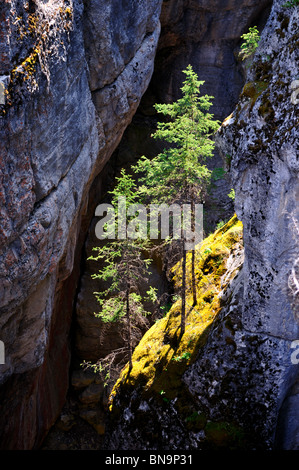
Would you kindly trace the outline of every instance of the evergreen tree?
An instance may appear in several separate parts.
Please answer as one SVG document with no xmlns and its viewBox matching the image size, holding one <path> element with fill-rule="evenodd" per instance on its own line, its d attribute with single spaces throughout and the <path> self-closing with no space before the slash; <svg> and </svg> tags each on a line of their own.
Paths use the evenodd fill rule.
<svg viewBox="0 0 299 470">
<path fill-rule="evenodd" d="M 97 254 L 88 258 L 101 262 L 102 266 L 97 273 L 91 277 L 108 282 L 108 288 L 100 292 L 95 292 L 96 297 L 101 306 L 101 310 L 96 316 L 100 317 L 104 322 L 114 322 L 125 318 L 127 323 L 127 339 L 129 364 L 132 368 L 132 347 L 133 343 L 132 332 L 132 318 L 142 320 L 147 313 L 143 306 L 145 300 L 155 301 L 155 290 L 151 287 L 147 292 L 147 296 L 142 297 L 139 291 L 141 285 L 148 282 L 150 259 L 146 259 L 142 252 L 148 248 L 148 240 L 140 238 L 137 231 L 129 233 L 125 230 L 120 239 L 107 240 L 103 246 L 94 248 Z M 129 208 L 136 203 L 137 194 L 136 185 L 132 177 L 122 170 L 121 175 L 117 180 L 117 185 L 111 193 L 112 197 L 113 215 L 106 224 L 107 239 L 119 229 L 119 211 L 125 211 L 125 216 Z M 123 208 L 119 204 L 120 200 L 124 203 Z M 130 216 L 128 222 L 132 221 L 134 217 Z"/>
<path fill-rule="evenodd" d="M 166 122 L 158 122 L 157 129 L 152 137 L 171 144 L 152 160 L 143 155 L 134 168 L 136 172 L 145 173 L 139 180 L 145 184 L 139 188 L 141 192 L 160 202 L 167 202 L 178 199 L 178 193 L 181 199 L 189 200 L 193 192 L 195 197 L 203 201 L 211 178 L 211 172 L 206 165 L 207 158 L 212 157 L 215 145 L 212 136 L 219 127 L 220 123 L 208 111 L 212 104 L 211 100 L 213 97 L 206 95 L 200 96 L 200 88 L 205 81 L 199 81 L 190 64 L 185 71 L 186 79 L 183 84 L 182 91 L 182 98 L 171 104 L 158 104 L 154 105 L 157 112 L 170 117 Z"/>
<path fill-rule="evenodd" d="M 191 203 L 192 212 L 194 216 L 194 209 L 196 203 L 203 203 L 212 174 L 206 165 L 206 159 L 212 157 L 215 144 L 212 137 L 220 124 L 209 111 L 212 104 L 212 97 L 207 95 L 200 96 L 200 88 L 205 82 L 199 81 L 190 64 L 183 72 L 186 76 L 181 89 L 182 97 L 172 104 L 155 104 L 155 110 L 168 118 L 162 122 L 158 122 L 156 130 L 152 137 L 163 141 L 169 144 L 162 152 L 152 159 L 143 156 L 133 168 L 135 172 L 141 174 L 140 180 L 142 184 L 139 190 L 142 196 L 157 204 L 166 203 Z M 186 310 L 185 296 L 186 286 L 186 251 L 183 247 L 182 258 L 182 310 L 181 333 L 184 334 Z M 192 250 L 192 278 L 193 304 L 196 304 L 195 267 L 195 250 Z M 194 230 L 194 217 L 193 218 L 193 232 Z"/>
</svg>

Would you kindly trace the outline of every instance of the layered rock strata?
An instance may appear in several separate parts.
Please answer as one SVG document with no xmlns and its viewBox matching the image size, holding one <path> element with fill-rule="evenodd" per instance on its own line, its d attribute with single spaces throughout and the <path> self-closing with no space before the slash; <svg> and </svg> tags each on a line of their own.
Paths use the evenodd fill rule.
<svg viewBox="0 0 299 470">
<path fill-rule="evenodd" d="M 119 11 L 117 1 L 26 1 L 11 0 L 1 4 L 1 77 L 6 89 L 5 104 L 1 106 L 0 130 L 1 136 L 1 252 L 0 256 L 1 270 L 0 292 L 1 306 L 1 339 L 5 346 L 5 364 L 1 365 L 1 444 L 3 448 L 29 449 L 35 446 L 55 419 L 63 403 L 68 386 L 68 371 L 70 356 L 68 340 L 73 302 L 78 274 L 78 266 L 73 260 L 80 260 L 80 246 L 84 239 L 84 228 L 94 209 L 95 201 L 88 198 L 91 185 L 110 157 L 132 117 L 151 78 L 157 42 L 160 30 L 159 19 L 161 0 L 148 1 L 146 10 L 132 1 Z"/>
</svg>

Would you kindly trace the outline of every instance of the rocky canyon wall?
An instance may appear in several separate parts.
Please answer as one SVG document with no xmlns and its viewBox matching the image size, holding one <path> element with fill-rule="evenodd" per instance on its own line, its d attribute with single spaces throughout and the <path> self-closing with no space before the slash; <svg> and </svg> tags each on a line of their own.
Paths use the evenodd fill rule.
<svg viewBox="0 0 299 470">
<path fill-rule="evenodd" d="M 191 63 L 199 78 L 205 82 L 201 91 L 214 96 L 212 109 L 218 119 L 224 119 L 232 110 L 237 101 L 244 82 L 244 72 L 242 64 L 237 57 L 242 33 L 253 23 L 262 27 L 266 20 L 271 2 L 267 0 L 261 2 L 244 0 L 244 1 L 214 2 L 169 0 L 163 2 L 160 19 L 162 27 L 158 45 L 153 76 L 137 110 L 111 160 L 111 165 L 117 177 L 121 168 L 126 167 L 130 172 L 130 165 L 136 162 L 141 155 L 154 155 L 163 149 L 163 143 L 155 141 L 151 137 L 158 119 L 153 106 L 155 102 L 171 102 L 179 97 L 184 75 L 182 71 Z M 94 217 L 90 227 L 84 250 L 84 267 L 80 280 L 75 311 L 73 369 L 74 393 L 78 398 L 79 410 L 76 414 L 87 416 L 87 407 L 85 397 L 96 385 L 88 373 L 83 374 L 81 364 L 84 360 L 95 362 L 121 345 L 122 341 L 114 325 L 109 328 L 93 315 L 99 308 L 93 292 L 99 289 L 99 283 L 91 278 L 91 274 L 97 272 L 98 264 L 86 258 L 92 254 L 92 249 L 97 243 L 94 231 L 98 218 Z M 234 212 L 233 204 L 228 196 L 231 187 L 226 178 L 215 182 L 209 197 L 205 204 L 205 232 L 212 231 L 219 220 L 227 220 Z M 105 422 L 101 394 L 97 394 L 89 405 L 89 423 L 103 431 Z M 224 166 L 218 151 L 208 163 L 211 168 Z M 162 278 L 158 279 L 156 273 L 152 284 L 159 288 L 159 295 L 167 288 Z M 96 412 L 95 407 L 102 408 L 102 413 Z"/>
<path fill-rule="evenodd" d="M 5 364 L 1 364 L 1 446 L 5 448 L 30 449 L 36 446 L 59 413 L 67 392 L 70 355 L 68 342 L 73 300 L 76 288 L 78 267 L 74 261 L 84 239 L 84 228 L 95 203 L 89 196 L 92 183 L 94 195 L 100 187 L 100 179 L 95 180 L 119 142 L 123 132 L 130 121 L 151 78 L 160 27 L 159 21 L 161 1 L 140 2 L 98 1 L 63 0 L 33 1 L 7 0 L 0 5 L 1 29 L 1 81 L 6 90 L 5 104 L 1 106 L 0 130 L 1 136 L 1 238 L 0 323 L 1 339 L 5 347 Z"/>
<path fill-rule="evenodd" d="M 161 14 L 161 33 L 159 41 L 152 80 L 130 125 L 125 132 L 121 143 L 116 152 L 118 166 L 124 165 L 128 166 L 142 154 L 153 155 L 161 151 L 161 144 L 150 138 L 159 118 L 153 108 L 153 103 L 172 102 L 180 97 L 180 88 L 185 77 L 182 72 L 190 63 L 203 84 L 200 93 L 211 95 L 213 104 L 210 111 L 221 121 L 232 112 L 244 83 L 245 77 L 243 64 L 238 58 L 242 34 L 247 31 L 249 26 L 256 25 L 262 29 L 269 14 L 272 0 L 213 1 L 197 0 L 168 0 L 163 2 Z M 225 219 L 233 213 L 233 206 L 227 195 L 230 190 L 227 180 L 222 179 L 214 182 L 213 189 L 205 203 L 206 211 L 206 229 L 207 233 L 214 229 L 217 222 L 221 219 Z M 223 166 L 222 160 L 216 148 L 214 158 L 206 163 L 212 169 Z"/>
<path fill-rule="evenodd" d="M 237 59 L 242 34 L 247 31 L 249 26 L 256 24 L 262 29 L 269 13 L 272 1 L 266 0 L 259 2 L 255 0 L 227 0 L 223 1 L 215 0 L 208 2 L 204 0 L 180 0 L 176 1 L 168 0 L 163 5 L 161 16 L 161 37 L 159 42 L 155 69 L 151 85 L 157 101 L 170 101 L 178 98 L 183 77 L 182 72 L 190 62 L 201 80 L 205 81 L 201 91 L 215 97 L 212 110 L 217 119 L 224 119 L 231 111 L 237 102 L 240 90 L 244 80 L 242 68 Z"/>
<path fill-rule="evenodd" d="M 5 449 L 30 449 L 38 447 L 61 410 L 69 386 L 70 330 L 80 271 L 81 254 L 93 214 L 107 178 L 106 164 L 113 154 L 120 166 L 129 161 L 133 154 L 143 154 L 145 148 L 152 150 L 142 120 L 139 134 L 129 125 L 137 109 L 132 125 L 138 128 L 140 115 L 148 127 L 152 127 L 152 103 L 177 99 L 183 69 L 191 62 L 200 79 L 206 81 L 203 91 L 215 97 L 213 111 L 218 119 L 225 118 L 237 103 L 247 72 L 237 59 L 241 35 L 253 24 L 264 25 L 272 2 L 268 0 L 164 0 L 108 0 L 4 0 L 0 7 L 0 80 L 6 90 L 4 105 L 0 105 L 0 247 L 0 339 L 5 345 L 5 364 L 0 364 L 0 427 L 1 447 Z M 217 146 L 231 162 L 230 175 L 236 190 L 236 211 L 244 226 L 245 262 L 228 296 L 231 300 L 226 306 L 204 350 L 183 378 L 199 414 L 208 407 L 211 421 L 233 421 L 248 428 L 257 439 L 249 445 L 272 446 L 276 434 L 278 446 L 294 448 L 297 444 L 296 411 L 298 403 L 297 367 L 290 362 L 292 342 L 298 338 L 298 231 L 298 187 L 298 168 L 295 132 L 298 108 L 291 100 L 291 84 L 299 78 L 294 66 L 298 47 L 298 21 L 296 9 L 283 9 L 282 2 L 276 0 L 264 31 L 260 48 L 235 111 L 222 127 Z M 147 442 L 138 426 L 134 431 L 137 440 L 128 440 L 133 424 L 122 417 L 112 431 L 111 438 L 134 448 L 138 444 L 146 448 Z M 192 438 L 192 445 L 200 447 L 204 437 L 201 427 Z M 176 445 L 190 445 L 186 433 Z M 178 423 L 170 413 L 166 428 Z M 86 301 L 81 291 L 79 307 L 84 311 Z M 221 198 L 228 186 L 220 186 L 218 194 Z M 167 432 L 160 444 L 168 448 Z M 157 406 L 157 424 L 162 417 Z M 135 394 L 128 401 L 134 406 Z"/>
<path fill-rule="evenodd" d="M 171 345 L 164 339 L 171 334 L 171 313 L 166 322 L 169 327 L 155 357 L 145 370 L 133 366 L 133 373 L 124 374 L 115 389 L 111 402 L 111 421 L 105 444 L 107 448 L 124 449 L 140 448 L 157 449 L 278 449 L 299 450 L 298 419 L 298 313 L 299 309 L 298 288 L 298 97 L 298 7 L 289 5 L 280 0 L 275 0 L 255 55 L 246 65 L 247 77 L 236 109 L 223 123 L 216 140 L 224 161 L 230 162 L 230 173 L 236 193 L 235 206 L 237 214 L 243 225 L 244 261 L 229 286 L 219 294 L 223 303 L 217 319 L 203 337 L 196 358 L 178 380 L 170 361 L 166 364 L 163 352 L 170 355 Z M 182 385 L 173 396 L 167 388 L 167 383 L 178 383 L 179 379 Z M 146 374 L 152 367 L 155 372 L 149 381 Z M 158 338 L 157 328 L 146 337 Z M 142 349 L 136 351 L 137 362 L 142 359 Z M 148 423 L 147 429 L 141 428 L 142 419 Z M 237 253 L 231 253 L 232 265 Z"/>
<path fill-rule="evenodd" d="M 298 203 L 299 177 L 298 152 L 298 118 L 299 112 L 297 95 L 299 86 L 298 77 L 298 28 L 299 22 L 298 7 L 286 6 L 285 2 L 275 1 L 254 60 L 250 65 L 246 83 L 236 109 L 223 126 L 221 140 L 224 153 L 232 156 L 230 173 L 236 192 L 236 212 L 244 224 L 245 261 L 242 272 L 243 291 L 240 300 L 241 307 L 239 317 L 247 337 L 257 335 L 261 344 L 257 349 L 260 356 L 259 368 L 263 375 L 262 390 L 256 389 L 255 394 L 260 404 L 267 408 L 267 421 L 262 430 L 272 438 L 272 445 L 285 449 L 299 449 L 298 408 L 298 361 L 294 352 L 298 348 L 299 326 L 298 269 L 299 239 L 298 224 L 299 220 Z M 264 395 L 267 389 L 271 400 Z M 248 93 L 249 88 L 255 92 Z"/>
</svg>

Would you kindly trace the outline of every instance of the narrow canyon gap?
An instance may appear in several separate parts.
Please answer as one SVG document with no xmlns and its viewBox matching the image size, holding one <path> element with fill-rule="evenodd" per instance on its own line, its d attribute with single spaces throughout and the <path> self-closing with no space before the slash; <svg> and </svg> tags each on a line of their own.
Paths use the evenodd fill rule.
<svg viewBox="0 0 299 470">
<path fill-rule="evenodd" d="M 249 400 L 269 408 L 269 428 L 258 430 L 266 447 L 274 446 L 275 434 L 278 446 L 294 448 L 298 445 L 298 430 L 294 416 L 298 407 L 297 368 L 290 362 L 292 342 L 298 339 L 298 295 L 296 291 L 298 248 L 296 232 L 298 191 L 298 158 L 296 152 L 294 113 L 299 111 L 290 100 L 292 82 L 296 77 L 296 29 L 299 25 L 297 8 L 283 9 L 281 1 L 223 1 L 217 0 L 124 2 L 123 9 L 116 0 L 57 0 L 52 2 L 11 0 L 1 3 L 0 77 L 9 93 L 0 118 L 1 192 L 1 223 L 0 338 L 5 344 L 6 362 L 1 367 L 1 405 L 0 434 L 2 449 L 38 449 L 62 410 L 70 383 L 69 371 L 74 340 L 74 317 L 90 302 L 84 291 L 90 292 L 81 263 L 91 237 L 94 209 L 105 191 L 107 180 L 120 168 L 134 161 L 141 154 L 152 151 L 149 135 L 157 120 L 152 111 L 152 103 L 177 99 L 183 69 L 191 62 L 200 79 L 206 81 L 204 91 L 215 97 L 213 110 L 217 118 L 223 120 L 235 109 L 235 113 L 221 132 L 213 165 L 222 166 L 221 156 L 231 155 L 231 180 L 236 188 L 236 212 L 244 226 L 245 260 L 238 283 L 232 294 L 235 303 L 228 303 L 223 315 L 228 315 L 235 332 L 233 347 L 226 331 L 218 334 L 217 344 L 210 338 L 200 360 L 194 363 L 183 378 L 190 392 L 202 405 L 209 402 L 203 391 L 205 384 L 216 382 L 214 394 L 220 403 L 209 411 L 217 417 L 225 415 L 225 398 L 231 393 L 236 410 L 246 384 L 241 379 L 236 393 L 224 387 L 228 380 L 235 384 L 233 369 L 247 377 L 248 370 L 256 388 Z M 236 58 L 240 45 L 240 36 L 256 23 L 263 32 L 260 53 L 250 74 Z M 211 226 L 234 208 L 226 196 L 230 183 L 225 180 L 216 186 L 214 196 L 222 204 L 211 207 Z M 127 424 L 121 418 L 107 438 L 106 446 L 147 446 L 146 438 L 140 434 L 137 442 L 123 442 Z M 245 369 L 242 354 L 239 361 L 231 362 L 230 347 L 242 348 L 245 343 L 255 359 Z M 216 366 L 221 351 L 227 351 L 223 356 L 226 379 L 225 385 Z M 83 330 L 88 354 L 92 354 L 99 346 Z M 181 445 L 200 445 L 200 439 L 179 435 Z M 253 83 L 264 81 L 270 87 L 263 93 L 252 91 Z M 201 372 L 211 361 L 215 359 L 212 377 Z M 257 384 L 260 376 L 266 377 L 266 384 Z"/>
</svg>

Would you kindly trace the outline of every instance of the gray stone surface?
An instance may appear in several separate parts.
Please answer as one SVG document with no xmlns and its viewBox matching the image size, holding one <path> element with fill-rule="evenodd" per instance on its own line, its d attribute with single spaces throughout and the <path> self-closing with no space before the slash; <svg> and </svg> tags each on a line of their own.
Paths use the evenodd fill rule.
<svg viewBox="0 0 299 470">
<path fill-rule="evenodd" d="M 225 161 L 229 162 L 231 180 L 236 192 L 235 209 L 244 227 L 244 261 L 241 269 L 223 298 L 223 308 L 195 362 L 186 371 L 182 380 L 189 394 L 189 400 L 199 416 L 204 416 L 208 423 L 205 427 L 198 425 L 198 429 L 186 433 L 186 424 L 171 402 L 163 405 L 154 397 L 143 395 L 142 387 L 138 390 L 124 389 L 123 394 L 115 397 L 118 410 L 123 405 L 122 413 L 113 421 L 106 439 L 106 448 L 121 449 L 146 448 L 151 449 L 209 449 L 226 447 L 226 439 L 229 432 L 234 438 L 233 448 L 254 449 L 298 449 L 298 339 L 299 335 L 298 260 L 299 253 L 298 172 L 298 106 L 292 96 L 295 81 L 298 74 L 298 8 L 283 8 L 284 0 L 276 0 L 262 35 L 261 42 L 253 60 L 248 60 L 247 79 L 235 111 L 224 122 L 217 138 L 217 144 Z M 148 423 L 146 430 L 140 424 L 141 414 L 143 420 Z"/>
<path fill-rule="evenodd" d="M 237 108 L 223 129 L 223 154 L 227 153 L 232 156 L 230 173 L 236 193 L 236 212 L 244 224 L 245 260 L 242 273 L 244 289 L 240 303 L 240 319 L 247 334 L 257 334 L 265 339 L 265 343 L 257 350 L 267 352 L 266 368 L 272 371 L 265 383 L 275 389 L 273 405 L 267 409 L 272 410 L 275 430 L 275 419 L 283 420 L 279 410 L 284 399 L 287 404 L 286 420 L 292 428 L 292 433 L 285 422 L 285 432 L 289 435 L 298 436 L 298 420 L 296 426 L 296 397 L 288 398 L 289 391 L 298 379 L 298 365 L 291 360 L 291 344 L 299 338 L 298 313 L 299 309 L 297 268 L 299 251 L 298 172 L 298 106 L 291 100 L 292 84 L 298 75 L 298 49 L 295 45 L 298 31 L 298 8 L 284 8 L 281 1 L 275 1 L 267 27 L 263 30 L 261 42 L 249 71 L 246 84 Z M 285 448 L 298 448 L 298 440 L 284 438 L 280 436 L 275 445 Z M 248 89 L 253 86 L 258 91 L 248 97 Z M 256 400 L 264 401 L 257 390 Z M 264 90 L 257 88 L 262 81 Z M 266 346 L 268 342 L 273 343 L 270 348 Z"/>
<path fill-rule="evenodd" d="M 162 150 L 163 144 L 150 138 L 156 127 L 156 122 L 162 117 L 156 114 L 153 107 L 154 103 L 173 102 L 180 97 L 180 88 L 185 77 L 182 72 L 190 63 L 200 79 L 205 82 L 199 91 L 214 96 L 211 110 L 221 122 L 230 113 L 236 104 L 244 82 L 243 66 L 237 58 L 240 45 L 240 36 L 253 24 L 258 24 L 261 29 L 269 12 L 271 0 L 215 1 L 211 2 L 199 0 L 169 0 L 162 3 L 161 20 L 161 34 L 159 40 L 153 77 L 130 126 L 126 130 L 120 145 L 117 149 L 117 156 L 119 165 L 133 162 L 142 155 L 150 156 Z M 209 196 L 205 202 L 205 228 L 207 233 L 211 232 L 220 220 L 228 220 L 233 213 L 233 205 L 227 195 L 231 190 L 228 180 L 223 178 L 214 182 Z M 207 164 L 211 170 L 223 166 L 222 160 L 216 149 L 213 159 L 208 159 Z"/>
<path fill-rule="evenodd" d="M 10 81 L 7 88 L 9 94 L 5 109 L 1 108 L 0 127 L 1 206 L 0 211 L 0 267 L 0 336 L 5 345 L 6 364 L 0 366 L 0 383 L 7 384 L 10 377 L 14 384 L 2 389 L 4 395 L 1 413 L 4 423 L 9 409 L 16 409 L 8 424 L 2 427 L 2 445 L 14 448 L 31 448 L 57 416 L 66 394 L 69 361 L 68 338 L 75 280 L 70 281 L 74 266 L 74 257 L 82 242 L 85 218 L 89 206 L 89 193 L 92 183 L 110 157 L 130 121 L 151 78 L 157 42 L 160 30 L 159 15 L 161 0 L 146 2 L 134 1 L 124 2 L 118 11 L 119 2 L 111 1 L 83 2 L 79 0 L 45 2 L 10 0 L 1 5 L 1 75 L 10 75 Z M 51 387 L 50 395 L 51 407 L 46 400 L 38 405 L 30 418 L 28 403 L 41 395 L 49 379 L 62 382 L 57 388 Z M 23 430 L 15 432 L 19 418 L 20 408 L 24 409 L 24 423 L 32 421 L 29 435 L 25 437 Z M 7 393 L 13 395 L 14 388 L 19 390 L 24 387 L 23 398 L 16 392 L 16 404 L 6 404 Z M 30 381 L 25 374 L 36 374 Z M 14 374 L 21 374 L 16 380 Z"/>
<path fill-rule="evenodd" d="M 229 114 L 238 101 L 238 96 L 243 83 L 243 74 L 242 67 L 238 66 L 236 58 L 241 43 L 240 36 L 248 30 L 248 26 L 258 24 L 260 28 L 264 25 L 272 0 L 234 0 L 222 1 L 216 0 L 207 2 L 202 0 L 183 1 L 170 0 L 163 3 L 161 18 L 161 37 L 157 54 L 156 73 L 153 78 L 157 85 L 153 88 L 159 101 L 163 99 L 172 100 L 178 97 L 183 76 L 182 72 L 191 62 L 200 80 L 206 81 L 201 91 L 215 97 L 213 111 L 217 119 L 223 119 Z"/>
<path fill-rule="evenodd" d="M 152 0 L 148 2 L 137 0 L 113 0 L 104 2 L 101 0 L 84 0 L 84 24 L 86 59 L 89 66 L 89 72 L 90 90 L 95 91 L 113 83 L 124 70 L 137 53 L 147 36 L 152 36 L 153 31 L 158 27 L 161 5 L 161 0 Z M 139 60 L 144 61 L 140 55 Z"/>
<path fill-rule="evenodd" d="M 67 391 L 70 356 L 68 339 L 76 280 L 73 276 L 75 256 L 82 246 L 82 231 L 92 205 L 90 188 L 117 146 L 139 103 L 152 75 L 157 43 L 160 31 L 159 19 L 161 0 L 143 1 L 106 1 L 56 0 L 52 2 L 11 0 L 2 2 L 0 9 L 1 27 L 0 74 L 11 77 L 9 100 L 0 118 L 0 268 L 0 339 L 5 343 L 6 364 L 0 365 L 1 431 L 1 447 L 11 449 L 31 449 L 38 445 L 60 411 Z M 267 87 L 252 94 L 245 88 L 234 114 L 226 121 L 219 144 L 224 156 L 230 155 L 232 182 L 236 190 L 236 211 L 244 226 L 245 263 L 232 292 L 232 300 L 223 311 L 223 320 L 230 318 L 235 332 L 214 328 L 217 344 L 211 336 L 202 355 L 183 379 L 199 409 L 208 407 L 211 419 L 232 418 L 250 430 L 253 438 L 248 447 L 272 447 L 274 439 L 278 448 L 298 449 L 298 389 L 298 364 L 291 362 L 293 341 L 298 340 L 298 132 L 295 126 L 299 108 L 293 94 L 293 84 L 298 79 L 297 54 L 298 8 L 282 8 L 283 0 L 275 0 L 255 61 L 247 77 L 248 83 L 265 82 Z M 156 98 L 177 96 L 181 70 L 192 61 L 197 64 L 195 69 L 208 84 L 207 93 L 215 89 L 216 117 L 236 103 L 242 83 L 242 68 L 238 72 L 233 64 L 239 36 L 255 21 L 263 22 L 263 11 L 271 2 L 254 0 L 218 2 L 214 1 L 207 6 L 200 0 L 188 2 L 165 2 L 162 17 L 163 34 L 158 59 L 159 75 L 154 77 L 153 94 L 162 85 Z M 164 432 L 173 424 L 171 447 L 187 444 L 185 448 L 201 446 L 202 433 L 184 435 L 176 417 L 159 409 L 152 402 L 141 408 L 152 410 L 163 424 Z M 88 417 L 103 429 L 99 416 Z M 131 438 L 145 446 L 139 439 L 137 428 Z M 124 416 L 129 419 L 132 413 L 128 409 Z"/>
</svg>

